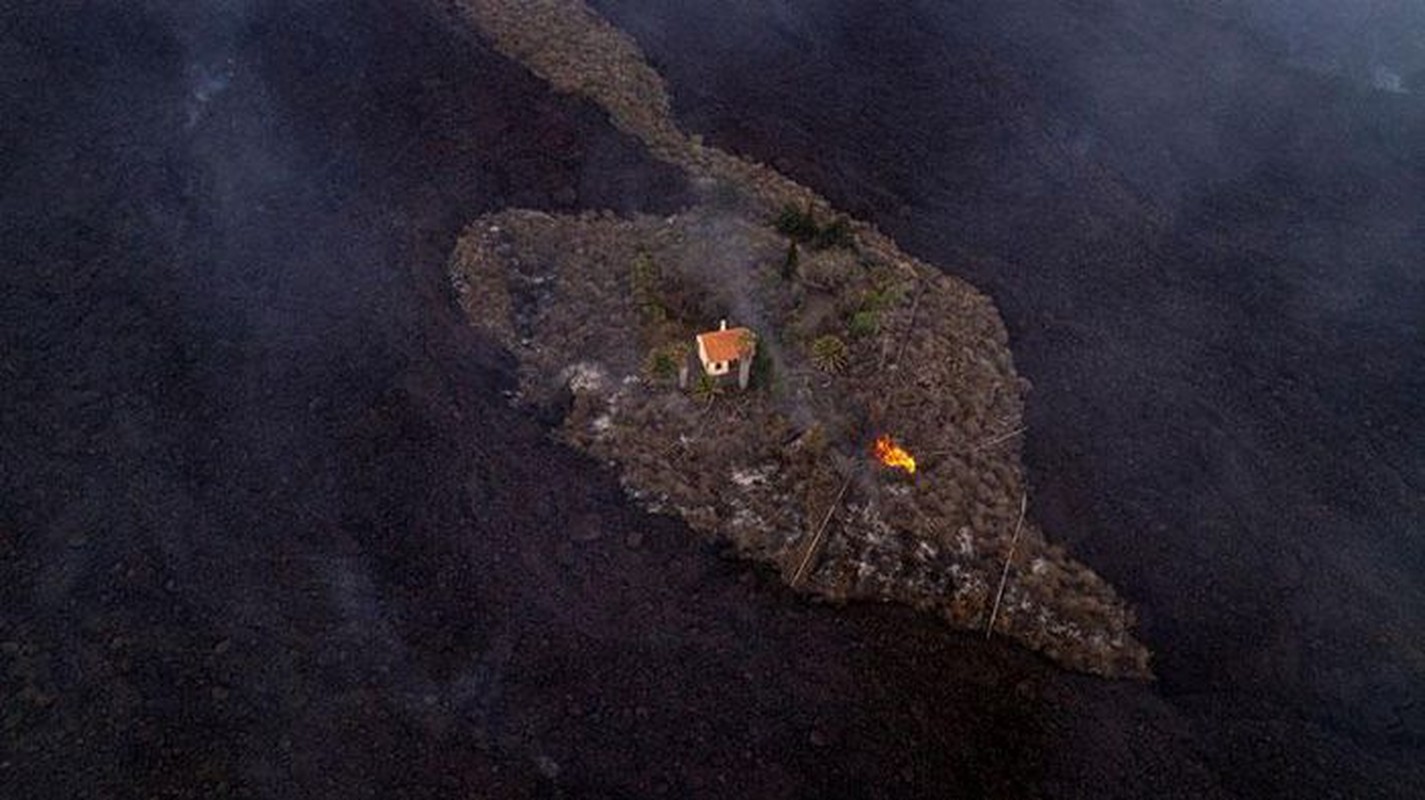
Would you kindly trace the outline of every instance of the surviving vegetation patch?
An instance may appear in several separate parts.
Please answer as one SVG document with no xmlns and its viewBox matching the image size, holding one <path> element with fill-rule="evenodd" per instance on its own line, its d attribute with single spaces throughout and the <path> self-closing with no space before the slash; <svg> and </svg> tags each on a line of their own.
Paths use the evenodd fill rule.
<svg viewBox="0 0 1425 800">
<path fill-rule="evenodd" d="M 1004 634 L 1074 669 L 1111 676 L 1149 677 L 1148 652 L 1132 635 L 1133 613 L 1105 581 L 1050 542 L 1025 514 L 1026 487 L 1019 457 L 1025 382 L 1015 374 L 1004 328 L 990 300 L 967 284 L 905 255 L 875 228 L 835 212 L 823 198 L 769 169 L 706 146 L 678 131 L 661 81 L 629 40 L 578 1 L 540 0 L 516 12 L 497 2 L 462 0 L 472 19 L 503 49 L 561 88 L 589 96 L 660 158 L 685 168 L 701 192 L 702 202 L 671 218 L 588 213 L 570 217 L 515 209 L 481 217 L 466 229 L 451 260 L 451 280 L 472 323 L 494 332 L 519 360 L 519 402 L 553 413 L 563 440 L 617 467 L 626 490 L 652 511 L 679 514 L 695 531 L 731 543 L 743 556 L 775 565 L 790 584 L 827 598 L 897 601 L 934 611 L 956 627 Z"/>
</svg>

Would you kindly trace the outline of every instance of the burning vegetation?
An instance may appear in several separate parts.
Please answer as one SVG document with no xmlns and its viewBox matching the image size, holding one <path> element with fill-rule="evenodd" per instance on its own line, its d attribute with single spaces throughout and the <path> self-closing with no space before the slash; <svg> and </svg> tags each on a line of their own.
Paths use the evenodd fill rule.
<svg viewBox="0 0 1425 800">
<path fill-rule="evenodd" d="M 903 470 L 909 474 L 916 474 L 916 460 L 910 453 L 895 443 L 893 439 L 888 435 L 883 434 L 877 438 L 873 446 L 873 454 L 876 460 L 887 467 Z"/>
</svg>

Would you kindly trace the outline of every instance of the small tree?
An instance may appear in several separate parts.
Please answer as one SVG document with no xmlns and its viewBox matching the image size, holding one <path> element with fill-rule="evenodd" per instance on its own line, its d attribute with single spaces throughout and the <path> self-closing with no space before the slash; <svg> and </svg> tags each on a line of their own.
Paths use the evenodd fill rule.
<svg viewBox="0 0 1425 800">
<path fill-rule="evenodd" d="M 794 239 L 789 242 L 789 244 L 781 270 L 781 276 L 784 281 L 789 281 L 793 280 L 798 276 L 800 260 L 798 242 Z"/>
<path fill-rule="evenodd" d="M 790 237 L 795 241 L 808 241 L 817 237 L 820 231 L 810 205 L 803 211 L 789 205 L 783 208 L 776 221 L 776 227 L 779 232 Z"/>
<path fill-rule="evenodd" d="M 775 365 L 767 347 L 760 347 L 756 350 L 751 369 L 751 384 L 765 390 L 774 390 L 776 380 Z"/>
<path fill-rule="evenodd" d="M 816 231 L 813 242 L 816 249 L 843 248 L 851 248 L 854 244 L 854 238 L 847 217 L 839 216 L 832 222 Z"/>
<path fill-rule="evenodd" d="M 854 245 L 854 239 L 849 220 L 844 216 L 838 216 L 825 226 L 819 225 L 812 207 L 809 203 L 804 211 L 789 205 L 783 208 L 776 220 L 776 230 L 797 242 L 808 243 L 816 249 L 841 248 L 851 249 Z"/>
</svg>

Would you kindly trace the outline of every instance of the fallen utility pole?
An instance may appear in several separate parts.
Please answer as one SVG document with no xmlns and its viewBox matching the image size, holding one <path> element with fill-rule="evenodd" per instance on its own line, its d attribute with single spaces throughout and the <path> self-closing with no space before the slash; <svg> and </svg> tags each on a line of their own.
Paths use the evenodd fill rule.
<svg viewBox="0 0 1425 800">
<path fill-rule="evenodd" d="M 852 477 L 849 473 L 826 512 L 790 582 L 794 588 L 798 585 L 802 576 L 817 550 L 819 542 L 851 481 Z"/>
<path fill-rule="evenodd" d="M 1023 425 L 1013 430 L 984 442 L 972 448 L 970 452 L 978 452 L 1016 437 L 1024 433 L 1026 429 Z"/>
<path fill-rule="evenodd" d="M 1004 566 L 993 606 L 986 629 L 986 639 L 991 638 L 998 610 L 1000 606 L 1008 575 L 1025 515 L 1027 503 L 1027 495 L 1022 494 L 1018 519 Z"/>
<path fill-rule="evenodd" d="M 963 451 L 959 448 L 952 447 L 928 451 L 926 455 L 939 456 L 960 453 L 971 454 L 980 452 L 1021 435 L 1028 429 L 1024 426 L 1020 426 L 1010 431 L 979 443 Z"/>
</svg>

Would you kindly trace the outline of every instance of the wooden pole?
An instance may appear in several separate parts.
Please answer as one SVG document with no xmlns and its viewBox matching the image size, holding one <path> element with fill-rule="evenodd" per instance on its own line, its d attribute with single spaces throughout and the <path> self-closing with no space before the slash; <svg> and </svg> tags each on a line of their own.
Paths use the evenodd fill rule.
<svg viewBox="0 0 1425 800">
<path fill-rule="evenodd" d="M 993 438 L 978 445 L 972 448 L 971 452 L 977 452 L 1017 437 L 1025 431 L 1025 427 L 1021 426 L 1009 432 Z"/>
<path fill-rule="evenodd" d="M 991 637 L 998 611 L 1006 584 L 1008 574 L 1024 519 L 1027 505 L 1027 495 L 1022 494 L 1018 519 L 999 584 L 998 589 L 986 629 L 986 640 Z"/>
<path fill-rule="evenodd" d="M 796 587 L 813 556 L 834 512 L 838 506 L 851 481 L 851 475 L 848 475 L 824 516 L 790 582 L 792 586 Z"/>
<path fill-rule="evenodd" d="M 1012 439 L 1026 432 L 1027 427 L 1021 426 L 1006 433 L 981 442 L 963 451 L 966 454 L 978 453 L 996 445 Z M 946 455 L 961 452 L 961 448 L 943 448 L 926 452 L 925 455 Z"/>
<path fill-rule="evenodd" d="M 903 336 L 895 357 L 895 361 L 898 366 L 908 343 L 909 336 L 913 334 L 917 314 L 921 299 L 927 289 L 924 281 L 922 281 L 913 302 L 910 314 L 910 319 L 906 330 L 906 334 Z"/>
<path fill-rule="evenodd" d="M 897 364 L 903 355 L 909 337 L 914 331 L 914 325 L 920 302 L 926 288 L 924 281 L 920 281 L 910 311 L 909 321 L 903 333 L 897 342 L 898 346 L 896 356 Z M 892 341 L 890 337 L 886 337 L 877 366 L 878 371 L 884 367 Z"/>
</svg>

